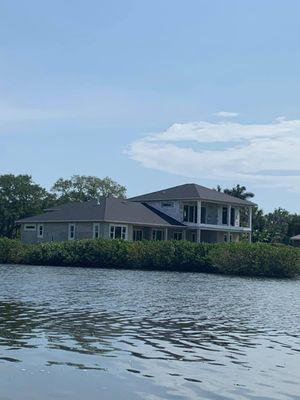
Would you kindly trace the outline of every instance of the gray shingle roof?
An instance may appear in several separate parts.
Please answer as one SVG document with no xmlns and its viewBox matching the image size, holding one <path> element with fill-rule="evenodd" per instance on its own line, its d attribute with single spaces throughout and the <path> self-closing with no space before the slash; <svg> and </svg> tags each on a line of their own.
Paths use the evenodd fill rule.
<svg viewBox="0 0 300 400">
<path fill-rule="evenodd" d="M 98 222 L 103 221 L 109 222 L 128 223 L 140 225 L 163 226 L 185 226 L 178 221 L 144 204 L 110 197 L 108 198 L 101 198 L 99 202 L 95 201 L 83 202 L 77 202 L 69 203 L 53 208 L 42 214 L 22 219 L 16 222 L 19 223 L 31 223 L 54 222 L 81 222 L 85 221 Z"/>
<path fill-rule="evenodd" d="M 216 202 L 229 203 L 239 205 L 250 205 L 254 207 L 255 203 L 245 200 L 240 199 L 218 191 L 201 186 L 193 183 L 189 183 L 150 193 L 139 196 L 134 197 L 128 200 L 134 201 L 147 202 L 151 201 L 170 200 L 202 200 Z"/>
</svg>

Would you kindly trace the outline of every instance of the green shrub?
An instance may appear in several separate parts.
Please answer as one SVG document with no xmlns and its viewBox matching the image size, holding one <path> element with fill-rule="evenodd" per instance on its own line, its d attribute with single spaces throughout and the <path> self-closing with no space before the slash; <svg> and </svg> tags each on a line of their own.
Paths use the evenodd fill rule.
<svg viewBox="0 0 300 400">
<path fill-rule="evenodd" d="M 209 257 L 212 265 L 216 268 L 219 273 L 226 274 L 250 276 L 279 277 L 292 277 L 300 273 L 300 253 L 299 249 L 283 245 L 279 246 L 261 243 L 249 244 L 251 243 L 241 243 L 237 244 L 218 244 L 214 245 L 210 252 Z"/>
<path fill-rule="evenodd" d="M 20 242 L 19 241 L 6 238 L 0 238 L 0 263 L 22 263 L 23 261 L 26 247 Z"/>
<path fill-rule="evenodd" d="M 0 263 L 19 263 L 37 265 L 70 266 L 113 268 L 127 268 L 186 271 L 209 272 L 224 274 L 252 276 L 279 277 L 292 277 L 300 273 L 300 250 L 292 247 L 283 245 L 279 246 L 261 243 L 217 244 L 194 243 L 185 241 L 150 241 L 134 242 L 104 239 L 41 243 L 32 245 L 23 245 L 18 241 L 2 238 L 0 242 Z"/>
</svg>

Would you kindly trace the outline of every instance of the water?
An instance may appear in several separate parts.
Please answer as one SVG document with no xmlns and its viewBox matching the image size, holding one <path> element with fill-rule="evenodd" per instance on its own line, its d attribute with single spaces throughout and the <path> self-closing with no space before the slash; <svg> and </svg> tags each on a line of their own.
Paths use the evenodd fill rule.
<svg viewBox="0 0 300 400">
<path fill-rule="evenodd" d="M 39 400 L 150 399 L 300 399 L 300 281 L 248 279 L 189 273 L 136 271 L 20 266 L 0 266 L 0 400 Z"/>
</svg>

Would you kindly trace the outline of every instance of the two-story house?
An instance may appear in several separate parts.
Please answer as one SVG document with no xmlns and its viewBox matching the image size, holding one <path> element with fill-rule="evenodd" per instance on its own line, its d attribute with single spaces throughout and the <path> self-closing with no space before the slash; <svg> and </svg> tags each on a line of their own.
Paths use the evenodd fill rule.
<svg viewBox="0 0 300 400">
<path fill-rule="evenodd" d="M 101 198 L 97 201 L 68 203 L 45 211 L 45 213 L 17 221 L 21 226 L 21 238 L 24 243 L 34 243 L 44 241 L 58 241 L 101 237 L 105 238 L 131 240 L 187 240 L 197 242 L 237 242 L 243 236 L 251 240 L 252 220 L 252 210 L 254 203 L 244 200 L 195 184 L 185 184 L 124 200 L 111 197 Z"/>
</svg>

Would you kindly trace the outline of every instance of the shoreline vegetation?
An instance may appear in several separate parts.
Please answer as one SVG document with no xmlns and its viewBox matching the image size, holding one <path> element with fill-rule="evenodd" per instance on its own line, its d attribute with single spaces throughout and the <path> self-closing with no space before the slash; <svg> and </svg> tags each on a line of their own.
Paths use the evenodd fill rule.
<svg viewBox="0 0 300 400">
<path fill-rule="evenodd" d="M 0 238 L 0 264 L 20 264 L 50 266 L 66 266 L 129 269 L 142 269 L 202 272 L 229 275 L 256 277 L 293 278 L 300 274 L 300 249 L 284 245 L 275 245 L 263 243 L 230 243 L 218 244 L 196 243 L 181 241 L 153 241 L 131 242 L 119 240 L 99 239 L 89 240 L 91 239 L 62 242 L 50 242 L 31 245 L 24 245 L 19 241 L 6 238 Z"/>
</svg>

